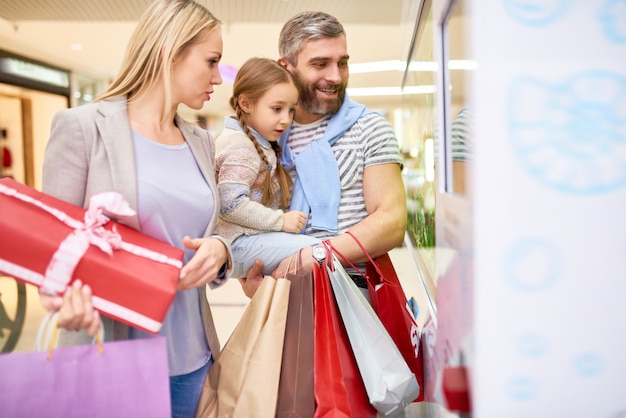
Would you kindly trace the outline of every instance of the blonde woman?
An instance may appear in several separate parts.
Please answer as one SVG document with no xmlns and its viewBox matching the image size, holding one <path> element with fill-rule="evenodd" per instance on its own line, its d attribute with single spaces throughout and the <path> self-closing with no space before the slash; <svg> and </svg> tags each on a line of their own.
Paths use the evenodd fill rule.
<svg viewBox="0 0 626 418">
<path fill-rule="evenodd" d="M 54 118 L 44 159 L 42 191 L 84 208 L 92 194 L 113 190 L 120 192 L 137 212 L 136 216 L 118 221 L 185 250 L 185 264 L 181 271 L 178 290 L 160 333 L 167 338 L 172 408 L 172 417 L 194 417 L 204 377 L 220 349 L 205 291 L 206 285 L 217 286 L 226 278 L 231 261 L 229 244 L 214 233 L 219 207 L 219 200 L 214 177 L 214 143 L 208 132 L 186 123 L 176 112 L 180 103 L 199 110 L 222 81 L 217 67 L 223 52 L 220 22 L 203 6 L 191 0 L 158 0 L 152 3 L 141 18 L 131 38 L 119 73 L 110 86 L 94 103 L 61 111 Z M 87 342 L 103 322 L 106 337 L 117 339 L 150 337 L 145 333 L 99 316 L 91 305 L 91 290 L 77 281 L 62 297 L 41 296 L 42 303 L 48 310 L 60 310 L 60 324 L 64 329 L 82 332 L 64 332 L 64 344 Z"/>
</svg>

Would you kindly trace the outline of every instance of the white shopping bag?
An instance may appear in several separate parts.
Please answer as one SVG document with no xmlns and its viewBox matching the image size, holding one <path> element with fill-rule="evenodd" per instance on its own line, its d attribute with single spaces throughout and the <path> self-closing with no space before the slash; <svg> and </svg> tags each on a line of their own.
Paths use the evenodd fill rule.
<svg viewBox="0 0 626 418">
<path fill-rule="evenodd" d="M 410 403 L 419 395 L 419 388 L 417 380 L 382 323 L 363 294 L 354 283 L 334 254 L 332 266 L 328 265 L 328 270 L 333 290 L 361 376 L 363 380 L 370 402 L 379 413 L 386 416 L 396 412 Z"/>
</svg>

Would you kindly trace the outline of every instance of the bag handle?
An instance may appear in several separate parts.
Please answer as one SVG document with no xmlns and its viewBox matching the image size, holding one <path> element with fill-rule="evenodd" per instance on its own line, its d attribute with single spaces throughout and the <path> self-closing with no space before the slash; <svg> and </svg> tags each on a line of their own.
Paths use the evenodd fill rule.
<svg viewBox="0 0 626 418">
<path fill-rule="evenodd" d="M 377 262 L 373 259 L 362 244 L 356 237 L 356 236 L 349 231 L 346 231 L 346 234 L 352 237 L 365 254 L 376 271 L 381 279 L 382 280 L 384 280 L 384 276 L 382 272 L 381 272 Z"/>
<path fill-rule="evenodd" d="M 296 254 L 292 254 L 289 259 L 287 267 L 285 274 L 283 278 L 286 278 L 286 276 L 289 272 L 291 265 L 292 262 L 295 255 Z M 297 272 L 298 266 L 296 263 L 294 273 L 295 275 Z M 300 261 L 300 252 L 298 252 L 298 261 Z"/>
<path fill-rule="evenodd" d="M 296 255 L 295 253 L 290 256 L 289 259 L 287 267 L 284 274 L 282 278 L 286 278 L 287 274 L 297 274 L 298 270 L 302 265 L 302 260 L 301 253 L 302 249 L 300 249 L 297 254 L 297 261 L 294 265 L 294 271 L 291 273 L 290 270 L 292 263 L 293 260 Z"/>
<path fill-rule="evenodd" d="M 329 240 L 324 240 L 322 243 L 325 247 L 328 253 L 333 254 L 333 253 L 340 257 L 347 264 L 360 274 L 363 278 L 368 279 L 367 275 L 364 273 L 332 245 Z M 327 256 L 327 258 L 325 261 L 330 269 L 334 272 L 334 265 L 329 261 Z"/>
<path fill-rule="evenodd" d="M 42 351 L 44 346 L 47 346 L 47 357 L 48 361 L 52 358 L 52 354 L 56 346 L 60 327 L 58 322 L 59 312 L 50 311 L 43 319 L 38 330 L 35 343 L 35 351 Z M 94 341 L 97 345 L 98 353 L 101 354 L 104 352 L 103 344 L 102 342 L 104 338 L 104 330 L 102 324 L 94 337 Z"/>
</svg>

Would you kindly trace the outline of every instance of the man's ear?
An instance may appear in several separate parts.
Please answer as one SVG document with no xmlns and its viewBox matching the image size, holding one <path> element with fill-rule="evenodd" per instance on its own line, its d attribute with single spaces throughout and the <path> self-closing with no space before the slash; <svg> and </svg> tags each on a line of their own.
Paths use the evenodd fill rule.
<svg viewBox="0 0 626 418">
<path fill-rule="evenodd" d="M 245 95 L 240 95 L 238 99 L 238 104 L 242 111 L 246 113 L 250 113 L 250 103 L 248 97 Z"/>
<path fill-rule="evenodd" d="M 285 59 L 281 57 L 277 61 L 280 65 L 287 69 L 288 69 L 289 64 Z"/>
</svg>

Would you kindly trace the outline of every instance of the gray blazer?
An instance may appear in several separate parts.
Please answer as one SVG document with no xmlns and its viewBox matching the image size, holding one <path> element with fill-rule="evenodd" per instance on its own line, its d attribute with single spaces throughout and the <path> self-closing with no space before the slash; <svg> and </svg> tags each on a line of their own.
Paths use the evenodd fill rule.
<svg viewBox="0 0 626 418">
<path fill-rule="evenodd" d="M 137 210 L 137 185 L 133 143 L 125 96 L 60 111 L 53 118 L 50 138 L 46 147 L 43 168 L 43 192 L 78 206 L 85 208 L 92 195 L 107 191 L 116 191 L 122 194 L 133 209 Z M 213 234 L 218 219 L 219 203 L 214 171 L 214 142 L 207 131 L 186 123 L 177 115 L 175 121 L 189 146 L 205 179 L 216 198 L 215 210 L 204 236 L 217 238 L 226 243 L 222 238 Z M 220 347 L 211 312 L 206 296 L 206 287 L 198 289 L 205 331 L 210 349 L 216 360 Z M 126 335 L 126 326 L 103 317 L 106 339 L 120 339 Z M 67 332 L 60 339 L 61 345 L 90 342 L 86 333 Z M 138 216 L 116 219 L 121 224 L 140 230 Z M 232 257 L 228 244 L 230 267 Z M 221 284 L 211 282 L 212 287 Z"/>
</svg>

